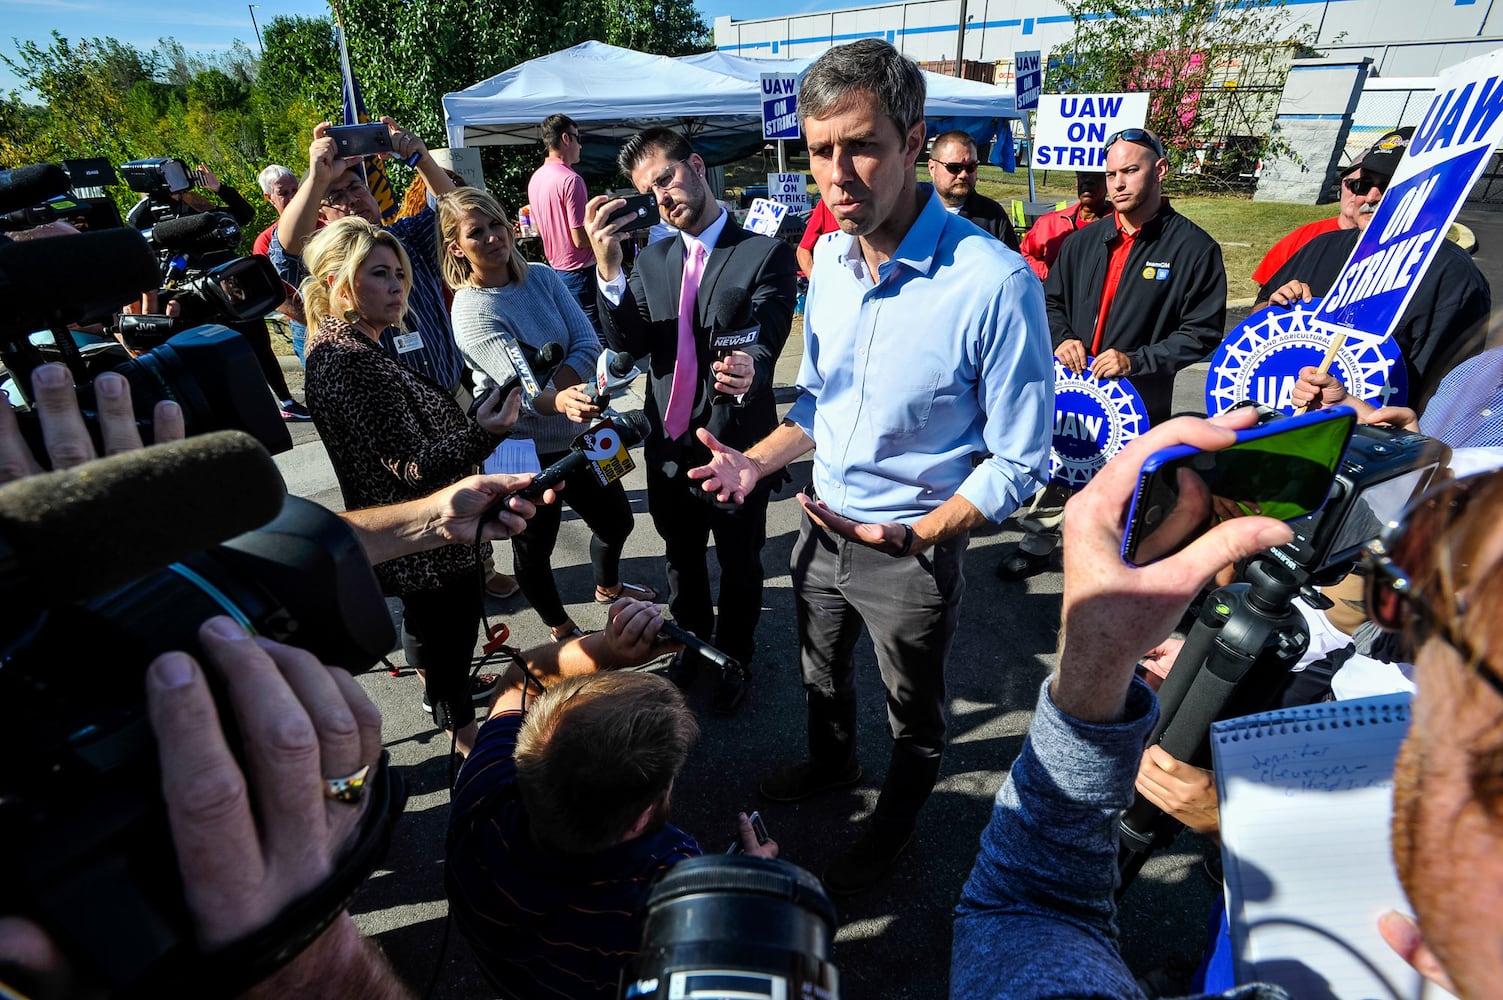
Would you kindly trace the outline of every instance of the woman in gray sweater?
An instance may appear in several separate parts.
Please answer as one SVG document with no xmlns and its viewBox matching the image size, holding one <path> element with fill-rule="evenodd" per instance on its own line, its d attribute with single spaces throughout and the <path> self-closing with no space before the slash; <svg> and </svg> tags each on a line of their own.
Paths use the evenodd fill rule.
<svg viewBox="0 0 1503 1000">
<path fill-rule="evenodd" d="M 596 412 L 580 373 L 592 373 L 602 347 L 584 312 L 549 267 L 530 265 L 516 253 L 508 216 L 492 196 L 477 188 L 460 188 L 438 200 L 438 242 L 445 280 L 454 291 L 452 318 L 456 342 L 478 377 L 477 397 L 493 384 L 503 385 L 517 372 L 500 339 L 504 333 L 535 349 L 556 341 L 566 354 L 551 383 L 523 412 L 511 435 L 514 440 L 529 440 L 536 449 L 538 465 L 545 467 L 565 456 L 580 429 L 569 417 L 587 422 Z M 620 483 L 602 487 L 588 467 L 566 478 L 561 494 L 592 530 L 591 553 L 597 603 L 608 604 L 621 595 L 653 601 L 657 593 L 649 587 L 620 580 L 619 559 L 633 526 L 633 514 Z M 513 538 L 515 574 L 524 594 L 557 639 L 582 634 L 565 609 L 553 578 L 551 559 L 559 528 L 561 510 L 558 504 L 540 507 L 524 532 Z"/>
</svg>

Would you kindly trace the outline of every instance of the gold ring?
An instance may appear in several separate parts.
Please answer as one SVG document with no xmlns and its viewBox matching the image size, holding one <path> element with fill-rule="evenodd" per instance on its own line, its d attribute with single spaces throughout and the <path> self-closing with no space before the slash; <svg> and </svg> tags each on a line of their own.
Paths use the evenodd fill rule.
<svg viewBox="0 0 1503 1000">
<path fill-rule="evenodd" d="M 347 804 L 359 804 L 363 797 L 363 790 L 372 765 L 367 765 L 349 775 L 339 778 L 325 778 L 323 794 L 326 798 Z"/>
</svg>

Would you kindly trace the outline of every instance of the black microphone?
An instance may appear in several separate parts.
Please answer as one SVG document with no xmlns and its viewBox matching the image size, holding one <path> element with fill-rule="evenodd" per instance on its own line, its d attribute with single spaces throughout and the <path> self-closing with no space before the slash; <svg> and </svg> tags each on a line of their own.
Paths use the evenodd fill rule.
<svg viewBox="0 0 1503 1000">
<path fill-rule="evenodd" d="M 45 163 L 0 170 L 0 215 L 9 213 L 34 206 L 70 190 L 70 181 L 65 171 L 57 164 Z"/>
<path fill-rule="evenodd" d="M 69 603 L 108 593 L 140 577 L 264 525 L 279 515 L 287 489 L 267 450 L 244 431 L 222 431 L 100 459 L 72 469 L 34 475 L 0 488 L 0 602 L 35 607 Z"/>
<path fill-rule="evenodd" d="M 193 250 L 202 247 L 207 240 L 217 244 L 227 242 L 232 235 L 238 235 L 238 227 L 231 219 L 219 212 L 204 212 L 165 220 L 151 227 L 150 238 L 159 248 L 170 251 Z"/>
<path fill-rule="evenodd" d="M 722 360 L 734 351 L 756 344 L 759 334 L 759 325 L 753 321 L 750 295 L 743 287 L 732 287 L 716 299 L 710 334 L 710 346 L 712 359 Z M 712 396 L 712 405 L 735 403 L 734 395 L 716 390 Z"/>
<path fill-rule="evenodd" d="M 548 342 L 535 352 L 532 362 L 532 366 L 539 382 L 545 386 L 551 382 L 554 375 L 565 359 L 565 353 L 562 345 L 557 342 Z M 530 349 L 523 345 L 524 352 Z"/>
<path fill-rule="evenodd" d="M 27 333 L 54 325 L 102 319 L 119 310 L 121 305 L 159 286 L 158 260 L 140 232 L 126 228 L 116 228 L 0 246 L 0 292 L 5 294 L 8 315 L 0 319 L 0 334 Z M 58 281 L 58 275 L 87 275 L 85 281 Z"/>
<path fill-rule="evenodd" d="M 592 459 L 582 450 L 572 449 L 570 453 L 540 472 L 528 486 L 514 494 L 533 502 L 539 501 L 546 490 L 557 485 L 570 475 L 591 463 Z M 640 411 L 618 415 L 614 420 L 616 432 L 623 446 L 629 448 L 641 442 L 650 433 L 650 426 L 646 417 Z M 504 499 L 494 507 L 499 508 Z"/>
<path fill-rule="evenodd" d="M 686 649 L 713 663 L 723 671 L 737 670 L 740 666 L 738 662 L 723 652 L 705 642 L 672 620 L 665 620 L 659 632 L 660 637 L 683 644 Z"/>
</svg>

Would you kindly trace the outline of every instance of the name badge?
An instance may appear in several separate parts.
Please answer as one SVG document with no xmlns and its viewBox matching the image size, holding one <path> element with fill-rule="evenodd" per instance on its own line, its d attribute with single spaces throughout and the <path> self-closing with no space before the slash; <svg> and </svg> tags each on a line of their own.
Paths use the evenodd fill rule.
<svg viewBox="0 0 1503 1000">
<path fill-rule="evenodd" d="M 396 336 L 393 342 L 398 353 L 403 354 L 422 349 L 424 345 L 419 331 Z"/>
</svg>

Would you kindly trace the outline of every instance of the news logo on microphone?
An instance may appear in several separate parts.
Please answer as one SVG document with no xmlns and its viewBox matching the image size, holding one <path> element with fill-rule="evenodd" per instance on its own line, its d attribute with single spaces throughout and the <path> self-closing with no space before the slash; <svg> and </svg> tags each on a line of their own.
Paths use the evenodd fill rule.
<svg viewBox="0 0 1503 1000">
<path fill-rule="evenodd" d="M 629 454 L 626 442 L 611 420 L 607 419 L 582 433 L 576 440 L 574 447 L 587 458 L 601 486 L 608 486 L 629 474 L 636 467 Z"/>
</svg>

